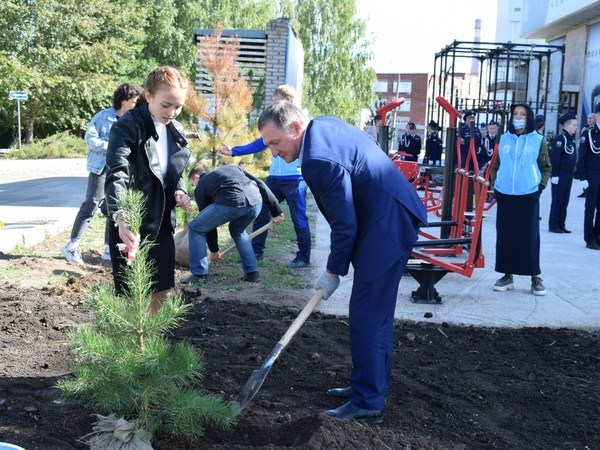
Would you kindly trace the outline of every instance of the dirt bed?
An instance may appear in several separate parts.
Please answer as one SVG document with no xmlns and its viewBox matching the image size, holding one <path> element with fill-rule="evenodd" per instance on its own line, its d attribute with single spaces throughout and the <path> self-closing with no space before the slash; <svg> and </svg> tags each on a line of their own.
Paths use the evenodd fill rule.
<svg viewBox="0 0 600 450">
<path fill-rule="evenodd" d="M 396 324 L 395 362 L 382 426 L 369 426 L 357 422 L 331 419 L 318 412 L 341 404 L 325 395 L 327 388 L 346 385 L 351 368 L 346 319 L 314 313 L 277 361 L 255 399 L 240 416 L 236 427 L 227 433 L 209 429 L 202 440 L 194 443 L 174 442 L 158 435 L 155 449 L 329 449 L 597 449 L 600 444 L 600 380 L 599 333 L 562 329 L 497 329 L 405 322 Z M 17 444 L 29 450 L 66 450 L 87 448 L 77 439 L 90 432 L 95 412 L 82 406 L 58 404 L 57 380 L 69 374 L 72 356 L 66 344 L 70 330 L 92 318 L 80 299 L 83 291 L 101 279 L 110 279 L 110 272 L 101 266 L 99 255 L 83 255 L 89 264 L 70 277 L 66 264 L 58 257 L 34 258 L 0 254 L 0 267 L 14 267 L 20 281 L 4 281 L 0 287 L 0 440 Z M 194 308 L 172 339 L 189 341 L 205 354 L 206 370 L 202 388 L 234 401 L 253 370 L 257 369 L 312 294 L 308 291 L 272 292 L 259 285 L 240 290 L 206 289 L 186 293 Z M 61 283 L 48 283 L 42 274 L 65 273 Z"/>
</svg>

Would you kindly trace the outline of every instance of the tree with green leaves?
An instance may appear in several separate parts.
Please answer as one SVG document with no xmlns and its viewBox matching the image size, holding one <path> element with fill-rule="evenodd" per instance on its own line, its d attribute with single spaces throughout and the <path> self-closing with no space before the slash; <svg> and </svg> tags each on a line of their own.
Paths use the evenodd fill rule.
<svg viewBox="0 0 600 450">
<path fill-rule="evenodd" d="M 361 108 L 367 107 L 375 97 L 372 88 L 376 80 L 375 71 L 366 66 L 372 57 L 371 44 L 365 37 L 366 23 L 357 16 L 356 0 L 288 0 L 283 4 L 284 12 L 293 18 L 293 26 L 297 31 L 305 51 L 305 83 L 304 92 L 305 104 L 313 114 L 322 114 L 333 115 L 345 120 L 355 120 Z"/>
<path fill-rule="evenodd" d="M 28 92 L 28 100 L 22 103 L 22 121 L 25 132 L 25 142 L 32 142 L 35 129 L 40 129 L 44 135 L 49 131 L 74 130 L 82 132 L 92 116 L 99 110 L 109 105 L 116 85 L 125 74 L 124 69 L 128 61 L 134 58 L 134 48 L 131 44 L 140 38 L 141 25 L 145 15 L 136 8 L 133 0 L 91 0 L 84 2 L 76 0 L 63 0 L 59 2 L 51 0 L 5 0 L 0 3 L 0 65 L 3 69 L 3 75 L 0 79 L 0 91 L 21 90 Z M 3 95 L 0 99 L 0 111 L 14 111 L 14 106 Z"/>
</svg>

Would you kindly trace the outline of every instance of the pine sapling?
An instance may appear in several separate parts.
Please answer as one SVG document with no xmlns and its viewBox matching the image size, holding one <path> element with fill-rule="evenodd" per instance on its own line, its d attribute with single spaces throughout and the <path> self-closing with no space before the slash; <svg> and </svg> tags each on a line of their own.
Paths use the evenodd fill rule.
<svg viewBox="0 0 600 450">
<path fill-rule="evenodd" d="M 218 396 L 205 394 L 193 388 L 202 380 L 203 359 L 201 354 L 187 342 L 170 342 L 165 336 L 181 323 L 190 307 L 180 293 L 171 293 L 157 312 L 151 314 L 148 309 L 152 299 L 152 276 L 156 270 L 155 264 L 148 260 L 148 251 L 154 243 L 147 241 L 142 243 L 137 253 L 120 275 L 126 286 L 124 295 L 117 295 L 112 284 L 100 283 L 86 297 L 95 313 L 95 322 L 83 325 L 71 336 L 71 346 L 76 357 L 73 367 L 73 376 L 59 381 L 58 387 L 64 400 L 90 405 L 109 417 L 112 423 L 117 423 L 116 417 L 135 422 L 150 438 L 158 432 L 194 440 L 200 438 L 209 424 L 222 429 L 230 428 L 235 422 L 235 407 Z M 139 230 L 144 211 L 142 193 L 131 191 L 121 197 L 118 205 L 123 211 L 123 218 L 133 232 Z M 106 424 L 98 423 L 94 430 L 105 430 Z M 102 438 L 98 434 L 107 431 L 95 431 L 92 438 Z"/>
</svg>

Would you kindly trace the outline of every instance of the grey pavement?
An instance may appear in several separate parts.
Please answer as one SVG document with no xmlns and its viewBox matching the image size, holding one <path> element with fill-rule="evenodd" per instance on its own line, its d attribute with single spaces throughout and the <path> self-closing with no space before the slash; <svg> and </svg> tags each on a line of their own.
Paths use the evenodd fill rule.
<svg viewBox="0 0 600 450">
<path fill-rule="evenodd" d="M 495 207 L 488 211 L 483 219 L 482 246 L 485 257 L 485 267 L 476 269 L 470 278 L 450 272 L 435 285 L 442 298 L 442 304 L 413 303 L 410 298 L 412 292 L 418 288 L 418 284 L 412 277 L 405 275 L 400 282 L 395 318 L 416 321 L 497 327 L 564 327 L 589 329 L 598 328 L 600 324 L 600 251 L 587 250 L 583 238 L 583 211 L 584 199 L 576 196 L 581 192 L 576 180 L 572 189 L 567 221 L 571 234 L 554 234 L 546 231 L 551 198 L 549 188 L 541 195 L 541 255 L 542 277 L 548 293 L 542 297 L 536 297 L 530 291 L 530 277 L 515 276 L 515 290 L 504 292 L 494 292 L 491 287 L 500 275 L 494 271 L 495 249 Z M 86 162 L 84 158 L 71 159 L 29 160 L 0 160 L 0 219 L 5 225 L 0 228 L 0 252 L 9 253 L 18 245 L 30 246 L 71 227 L 76 214 L 84 197 L 87 180 Z M 322 216 L 318 215 L 314 232 L 315 238 L 310 274 L 316 279 L 325 266 L 329 249 L 329 227 Z M 318 308 L 322 312 L 347 316 L 352 280 L 352 271 L 341 280 L 340 286 L 329 300 L 321 302 Z M 425 318 L 425 313 L 431 313 L 431 318 Z"/>
<path fill-rule="evenodd" d="M 583 237 L 583 221 L 584 199 L 576 196 L 581 193 L 578 182 L 574 179 L 568 211 L 566 227 L 571 230 L 572 234 L 556 234 L 548 232 L 548 217 L 551 200 L 550 188 L 545 189 L 540 199 L 541 267 L 543 281 L 547 291 L 546 296 L 534 296 L 530 291 L 530 277 L 514 276 L 515 290 L 503 292 L 492 291 L 493 283 L 503 275 L 494 271 L 495 257 L 495 206 L 485 213 L 483 221 L 482 242 L 485 264 L 484 268 L 475 269 L 470 278 L 454 273 L 448 273 L 435 286 L 442 299 L 442 304 L 413 303 L 410 294 L 420 286 L 411 276 L 404 275 L 400 283 L 395 314 L 396 319 L 428 322 L 497 327 L 561 327 L 591 329 L 600 327 L 600 251 L 586 249 Z M 341 280 L 340 286 L 330 299 L 319 304 L 319 311 L 341 315 L 348 315 L 348 304 L 352 283 L 352 268 L 349 274 Z M 329 249 L 329 228 L 323 217 L 318 216 L 312 262 L 315 277 L 324 269 Z M 431 318 L 425 318 L 426 313 L 432 313 Z M 441 220 L 433 216 L 432 221 Z M 430 232 L 437 235 L 437 231 Z"/>
<path fill-rule="evenodd" d="M 0 252 L 10 253 L 18 246 L 32 246 L 71 227 L 80 205 L 84 199 L 88 175 L 85 158 L 67 159 L 15 160 L 0 159 L 0 220 L 5 224 L 0 229 Z M 57 250 L 64 243 L 57 244 Z"/>
</svg>

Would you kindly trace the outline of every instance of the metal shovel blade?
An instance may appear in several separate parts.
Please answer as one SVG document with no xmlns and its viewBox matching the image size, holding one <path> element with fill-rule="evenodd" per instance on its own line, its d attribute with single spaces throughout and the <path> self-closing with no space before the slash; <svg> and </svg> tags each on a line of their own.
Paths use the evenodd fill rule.
<svg viewBox="0 0 600 450">
<path fill-rule="evenodd" d="M 240 394 L 236 400 L 236 414 L 239 414 L 251 401 L 260 389 L 276 359 L 285 348 L 298 330 L 316 307 L 322 297 L 322 290 L 318 289 L 294 321 L 280 340 L 273 349 L 263 364 L 260 369 L 254 370 L 245 385 Z"/>
</svg>

